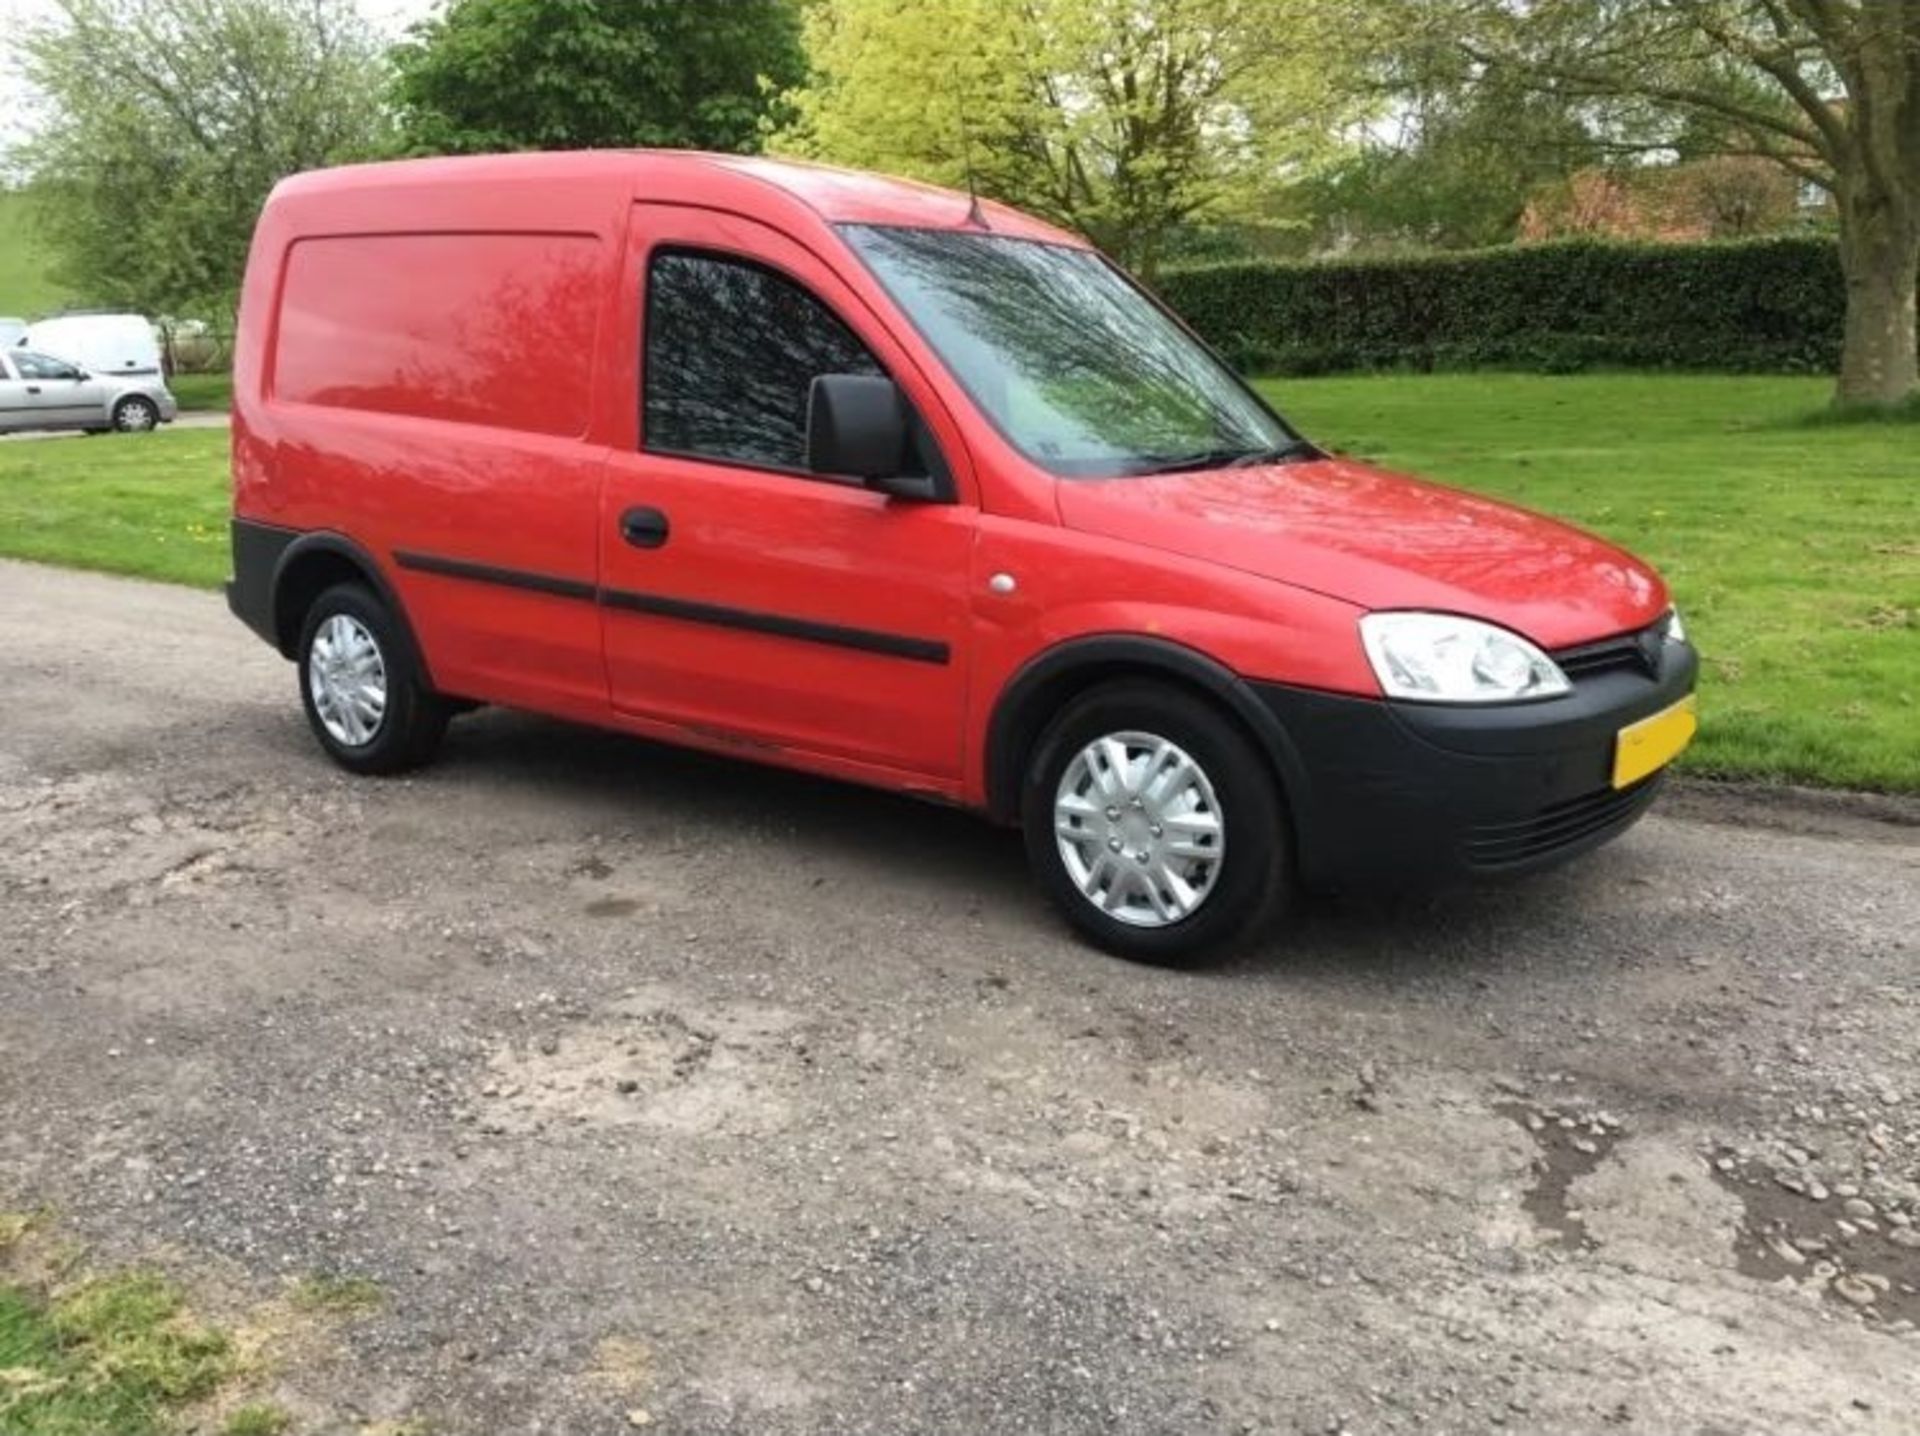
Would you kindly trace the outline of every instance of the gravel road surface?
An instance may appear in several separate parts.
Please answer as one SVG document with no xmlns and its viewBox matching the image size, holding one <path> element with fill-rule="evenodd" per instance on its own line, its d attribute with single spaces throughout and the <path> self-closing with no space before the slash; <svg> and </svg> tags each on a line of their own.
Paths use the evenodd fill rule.
<svg viewBox="0 0 1920 1436">
<path fill-rule="evenodd" d="M 829 1433 L 1575 1431 L 1908 1433 L 1920 1428 L 1920 813 L 1914 808 L 1681 790 L 1627 839 L 1573 868 L 1510 888 L 1422 901 L 1317 903 L 1266 949 L 1197 976 L 1128 967 L 1074 944 L 1031 891 L 1012 835 L 912 802 L 488 710 L 458 721 L 441 763 L 406 781 L 353 780 L 323 761 L 296 708 L 292 673 L 205 593 L 0 563 L 0 1209 L 45 1205 L 102 1260 L 159 1259 L 219 1301 L 259 1300 L 316 1271 L 378 1283 L 379 1309 L 315 1336 L 277 1379 L 302 1431 L 566 1432 Z"/>
</svg>

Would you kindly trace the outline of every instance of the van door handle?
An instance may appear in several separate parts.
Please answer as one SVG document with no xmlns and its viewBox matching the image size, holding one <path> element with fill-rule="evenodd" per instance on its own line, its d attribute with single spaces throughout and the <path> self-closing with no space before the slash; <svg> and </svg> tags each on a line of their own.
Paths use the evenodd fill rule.
<svg viewBox="0 0 1920 1436">
<path fill-rule="evenodd" d="M 36 385 L 28 385 L 25 391 L 29 394 L 38 394 L 42 392 L 40 386 Z"/>
<path fill-rule="evenodd" d="M 670 534 L 667 516 L 660 510 L 649 507 L 636 507 L 625 510 L 620 519 L 621 532 L 626 542 L 636 547 L 650 549 L 662 547 Z"/>
</svg>

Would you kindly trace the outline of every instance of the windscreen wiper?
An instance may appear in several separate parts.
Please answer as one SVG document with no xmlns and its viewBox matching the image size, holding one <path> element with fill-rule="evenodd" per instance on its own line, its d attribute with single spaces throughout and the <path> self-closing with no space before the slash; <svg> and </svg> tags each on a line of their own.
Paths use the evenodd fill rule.
<svg viewBox="0 0 1920 1436">
<path fill-rule="evenodd" d="M 1317 455 L 1318 449 L 1305 439 L 1293 439 L 1284 444 L 1245 448 L 1219 448 L 1186 455 L 1154 459 L 1149 466 L 1135 472 L 1143 475 L 1166 474 L 1224 468 L 1249 467 L 1264 464 L 1289 462 Z"/>
<path fill-rule="evenodd" d="M 1245 452 L 1228 463 L 1228 467 L 1249 467 L 1267 464 L 1287 463 L 1320 456 L 1320 450 L 1309 441 L 1301 438 L 1294 438 L 1282 444 Z"/>
</svg>

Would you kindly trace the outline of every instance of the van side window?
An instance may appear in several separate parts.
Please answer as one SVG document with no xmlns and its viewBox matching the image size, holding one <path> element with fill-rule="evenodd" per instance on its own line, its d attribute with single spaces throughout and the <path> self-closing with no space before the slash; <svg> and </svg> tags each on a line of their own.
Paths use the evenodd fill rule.
<svg viewBox="0 0 1920 1436">
<path fill-rule="evenodd" d="M 643 411 L 644 446 L 648 451 L 689 455 L 761 467 L 805 472 L 807 407 L 812 378 L 824 373 L 884 374 L 882 368 L 858 337 L 821 302 L 795 283 L 758 265 L 713 255 L 664 250 L 652 257 L 648 279 Z"/>
</svg>

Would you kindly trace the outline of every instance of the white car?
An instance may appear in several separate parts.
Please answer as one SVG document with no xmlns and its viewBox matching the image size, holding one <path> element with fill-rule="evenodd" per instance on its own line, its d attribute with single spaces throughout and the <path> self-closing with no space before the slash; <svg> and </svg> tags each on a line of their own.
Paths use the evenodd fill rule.
<svg viewBox="0 0 1920 1436">
<path fill-rule="evenodd" d="M 75 429 L 92 432 L 147 432 L 177 417 L 177 402 L 156 370 L 151 376 L 101 376 L 68 361 L 31 350 L 16 348 L 0 351 L 0 432 Z"/>
</svg>

